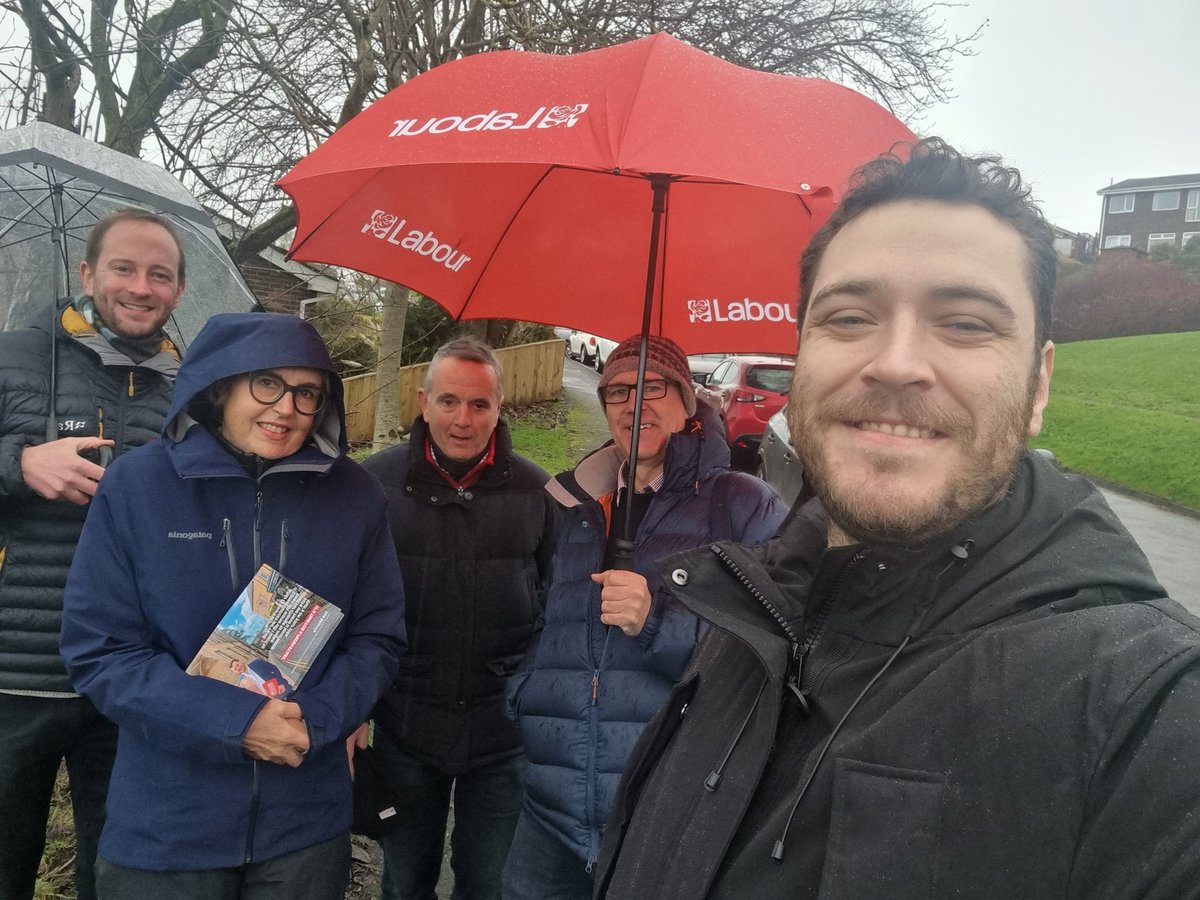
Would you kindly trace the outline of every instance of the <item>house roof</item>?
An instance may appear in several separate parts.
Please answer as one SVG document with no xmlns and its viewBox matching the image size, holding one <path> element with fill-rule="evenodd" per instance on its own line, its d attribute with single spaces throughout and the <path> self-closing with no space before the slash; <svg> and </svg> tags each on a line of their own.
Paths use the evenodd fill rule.
<svg viewBox="0 0 1200 900">
<path fill-rule="evenodd" d="M 258 252 L 258 257 L 274 267 L 290 274 L 305 283 L 307 287 L 316 293 L 332 294 L 336 292 L 338 283 L 335 271 L 332 267 L 303 263 L 288 259 L 286 253 L 286 244 L 275 243 Z M 237 237 L 246 230 L 222 214 L 206 208 L 212 219 L 215 229 L 224 238 Z"/>
<path fill-rule="evenodd" d="M 1170 188 L 1175 189 L 1187 187 L 1200 187 L 1200 173 L 1195 173 L 1156 177 L 1127 179 L 1108 186 L 1097 191 L 1098 196 L 1114 193 L 1122 193 L 1159 188 Z"/>
</svg>

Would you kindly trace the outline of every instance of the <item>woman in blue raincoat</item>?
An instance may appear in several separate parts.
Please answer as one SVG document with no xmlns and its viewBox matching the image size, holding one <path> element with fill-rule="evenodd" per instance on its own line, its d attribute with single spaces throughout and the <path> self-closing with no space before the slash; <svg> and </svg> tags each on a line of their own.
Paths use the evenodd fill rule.
<svg viewBox="0 0 1200 900">
<path fill-rule="evenodd" d="M 345 743 L 393 677 L 404 641 L 402 583 L 379 484 L 347 457 L 342 388 L 322 339 L 306 322 L 283 314 L 215 315 L 195 340 L 179 372 L 174 400 L 161 439 L 117 459 L 102 478 L 75 555 L 65 595 L 61 650 L 76 688 L 119 726 L 119 742 L 96 872 L 101 898 L 341 898 L 349 871 L 351 794 Z M 286 702 L 183 670 L 264 561 L 341 609 L 345 617 Z"/>
</svg>

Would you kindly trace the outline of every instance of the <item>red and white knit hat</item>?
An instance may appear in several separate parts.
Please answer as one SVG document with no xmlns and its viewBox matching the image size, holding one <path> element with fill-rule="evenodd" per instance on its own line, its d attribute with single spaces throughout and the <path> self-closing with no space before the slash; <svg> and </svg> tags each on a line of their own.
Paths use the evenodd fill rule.
<svg viewBox="0 0 1200 900">
<path fill-rule="evenodd" d="M 648 373 L 653 372 L 677 384 L 688 416 L 693 416 L 696 411 L 695 387 L 686 356 L 676 343 L 665 337 L 650 335 L 648 339 L 646 369 Z M 610 352 L 598 385 L 598 390 L 602 391 L 615 375 L 628 371 L 637 371 L 640 343 L 640 336 L 636 335 L 623 341 Z"/>
</svg>

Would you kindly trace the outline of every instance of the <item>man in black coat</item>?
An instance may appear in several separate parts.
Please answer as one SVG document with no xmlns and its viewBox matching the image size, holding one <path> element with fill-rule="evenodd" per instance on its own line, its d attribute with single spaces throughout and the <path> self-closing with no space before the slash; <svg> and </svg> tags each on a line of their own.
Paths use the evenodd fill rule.
<svg viewBox="0 0 1200 900">
<path fill-rule="evenodd" d="M 554 542 L 554 503 L 544 489 L 548 473 L 512 450 L 508 428 L 499 418 L 502 397 L 502 367 L 488 346 L 466 338 L 449 342 L 435 354 L 418 395 L 421 414 L 414 423 L 408 443 L 381 452 L 364 463 L 382 481 L 404 580 L 408 650 L 401 660 L 399 676 L 376 708 L 374 746 L 401 801 L 385 837 L 382 895 L 385 900 L 424 900 L 435 895 L 452 789 L 455 815 L 451 844 L 456 897 L 468 900 L 499 898 L 499 879 L 520 808 L 524 765 L 519 731 L 505 713 L 504 686 L 528 647 L 541 610 Z"/>
<path fill-rule="evenodd" d="M 1179 898 L 1200 896 L 1200 770 L 1200 622 L 1164 595 L 1140 550 L 1092 485 L 1024 447 L 1041 427 L 1055 355 L 1049 333 L 1056 264 L 1051 232 L 1017 173 L 993 157 L 965 158 L 935 138 L 915 143 L 906 161 L 888 155 L 868 166 L 802 257 L 799 352 L 788 412 L 791 434 L 816 497 L 763 549 L 717 544 L 668 559 L 660 567 L 679 600 L 714 626 L 673 696 L 644 734 L 623 777 L 599 863 L 598 898 L 974 898 Z"/>
<path fill-rule="evenodd" d="M 31 897 L 42 852 L 51 793 L 61 760 L 67 762 L 76 831 L 76 886 L 81 900 L 95 897 L 92 872 L 116 741 L 116 731 L 87 700 L 75 695 L 58 652 L 63 587 L 88 507 L 108 460 L 157 436 L 168 407 L 179 354 L 161 330 L 185 290 L 183 249 L 167 221 L 143 210 L 120 210 L 100 219 L 90 232 L 80 273 L 85 295 L 46 311 L 46 325 L 0 334 L 0 899 L 21 900 Z"/>
</svg>

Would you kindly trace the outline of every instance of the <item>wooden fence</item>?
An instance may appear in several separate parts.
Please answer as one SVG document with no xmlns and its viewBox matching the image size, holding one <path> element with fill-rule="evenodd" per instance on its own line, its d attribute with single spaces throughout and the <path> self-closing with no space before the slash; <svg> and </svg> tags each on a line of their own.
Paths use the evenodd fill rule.
<svg viewBox="0 0 1200 900">
<path fill-rule="evenodd" d="M 554 340 L 503 348 L 495 351 L 504 372 L 505 405 L 516 406 L 557 399 L 561 394 L 564 363 L 564 346 L 562 340 Z M 373 441 L 374 432 L 374 413 L 377 377 L 375 372 L 344 379 L 348 439 L 353 444 Z M 400 422 L 406 429 L 418 413 L 417 390 L 423 382 L 428 364 L 399 367 L 395 388 L 400 398 Z"/>
</svg>

